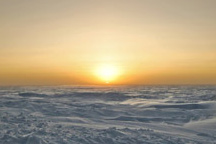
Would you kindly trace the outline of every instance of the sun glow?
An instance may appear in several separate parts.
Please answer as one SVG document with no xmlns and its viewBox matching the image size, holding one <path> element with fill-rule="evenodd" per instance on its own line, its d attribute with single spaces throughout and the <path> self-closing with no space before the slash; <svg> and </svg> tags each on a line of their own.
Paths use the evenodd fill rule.
<svg viewBox="0 0 216 144">
<path fill-rule="evenodd" d="M 96 71 L 96 76 L 102 81 L 108 84 L 116 80 L 118 75 L 119 75 L 119 70 L 117 69 L 118 68 L 112 65 L 101 65 L 103 66 L 99 66 Z"/>
</svg>

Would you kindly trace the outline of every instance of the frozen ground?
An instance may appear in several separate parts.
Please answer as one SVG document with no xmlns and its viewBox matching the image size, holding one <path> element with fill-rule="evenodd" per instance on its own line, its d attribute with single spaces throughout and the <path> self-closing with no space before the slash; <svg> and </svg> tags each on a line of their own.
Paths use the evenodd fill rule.
<svg viewBox="0 0 216 144">
<path fill-rule="evenodd" d="M 64 86 L 60 87 L 0 87 L 0 144 L 146 144 L 177 144 L 194 143 L 211 144 L 216 143 L 216 86 L 163 86 L 123 87 L 85 87 L 77 86 L 75 87 Z"/>
</svg>

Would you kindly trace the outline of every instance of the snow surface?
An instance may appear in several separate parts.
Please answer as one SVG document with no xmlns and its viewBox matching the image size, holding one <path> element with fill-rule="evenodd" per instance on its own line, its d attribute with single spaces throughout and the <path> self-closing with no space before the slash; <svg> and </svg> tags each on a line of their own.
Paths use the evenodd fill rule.
<svg viewBox="0 0 216 144">
<path fill-rule="evenodd" d="M 137 87 L 125 86 L 114 87 L 78 86 L 61 86 L 57 87 L 0 87 L 0 144 L 144 144 L 175 144 L 196 143 L 211 144 L 216 143 L 216 86 L 141 86 Z"/>
</svg>

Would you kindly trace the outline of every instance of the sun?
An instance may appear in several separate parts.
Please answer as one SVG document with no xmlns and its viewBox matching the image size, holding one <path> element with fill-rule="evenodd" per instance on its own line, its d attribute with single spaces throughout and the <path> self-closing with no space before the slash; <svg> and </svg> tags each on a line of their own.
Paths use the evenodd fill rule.
<svg viewBox="0 0 216 144">
<path fill-rule="evenodd" d="M 96 75 L 99 79 L 107 84 L 108 84 L 116 80 L 118 75 L 119 75 L 119 71 L 116 66 L 112 65 L 111 65 L 105 64 L 107 65 L 102 65 L 98 67 L 97 67 L 95 75 L 96 73 Z"/>
</svg>

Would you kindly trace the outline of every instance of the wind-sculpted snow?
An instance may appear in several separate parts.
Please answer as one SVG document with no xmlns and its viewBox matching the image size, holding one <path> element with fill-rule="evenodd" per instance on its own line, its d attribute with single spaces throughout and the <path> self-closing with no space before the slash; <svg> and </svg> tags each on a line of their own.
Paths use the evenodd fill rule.
<svg viewBox="0 0 216 144">
<path fill-rule="evenodd" d="M 57 87 L 0 87 L 0 144 L 144 144 L 183 144 L 187 143 L 194 144 L 212 144 L 216 143 L 216 86 L 147 86 L 131 87 L 127 86 L 111 87 L 100 87 L 90 86 L 86 87 L 76 86 L 61 86 Z"/>
</svg>

